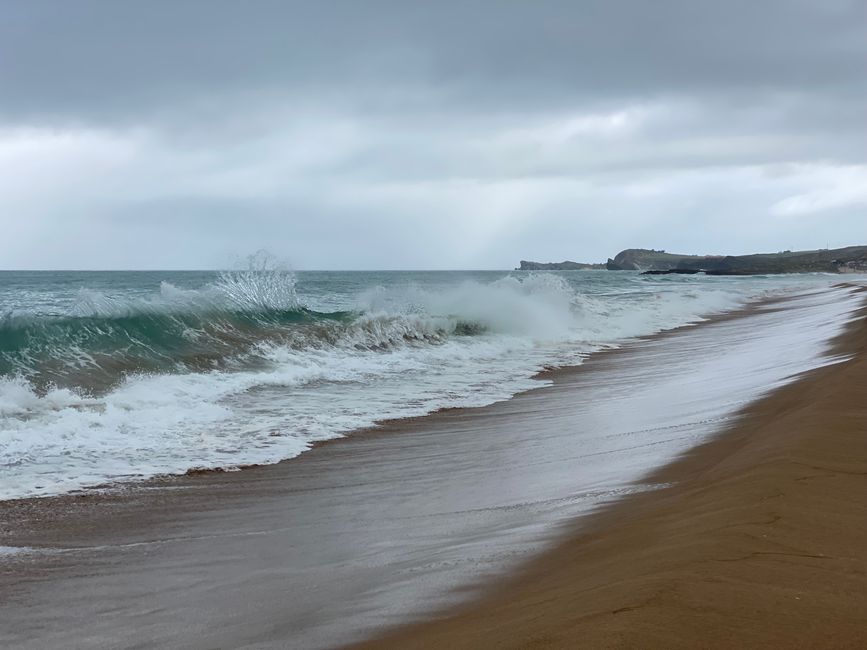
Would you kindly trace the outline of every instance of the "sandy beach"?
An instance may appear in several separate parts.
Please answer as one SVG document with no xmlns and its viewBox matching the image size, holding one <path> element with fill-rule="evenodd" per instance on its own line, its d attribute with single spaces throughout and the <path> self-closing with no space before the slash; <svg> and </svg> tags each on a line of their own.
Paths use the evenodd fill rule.
<svg viewBox="0 0 867 650">
<path fill-rule="evenodd" d="M 366 647 L 859 647 L 865 642 L 865 514 L 867 343 L 863 315 L 830 345 L 817 332 L 841 330 L 862 298 L 851 289 L 805 295 L 646 339 L 590 357 L 584 365 L 545 374 L 550 385 L 483 408 L 457 409 L 400 421 L 324 444 L 288 462 L 245 470 L 156 480 L 121 490 L 1 503 L 0 545 L 7 547 L 0 569 L 0 644 L 20 648 L 119 647 L 336 647 L 370 639 Z"/>
<path fill-rule="evenodd" d="M 867 646 L 867 404 L 867 326 L 862 316 L 836 343 L 838 354 L 853 355 L 850 362 L 817 370 L 750 406 L 738 424 L 659 472 L 654 478 L 674 485 L 659 492 L 627 498 L 583 522 L 583 529 L 475 604 L 446 619 L 409 628 L 360 647 L 381 648 L 638 648 L 735 648 L 739 647 L 860 648 Z"/>
<path fill-rule="evenodd" d="M 0 3 L 0 600 L 0 650 L 670 649 L 867 648 L 867 0 L 815 2 L 570 1 L 198 0 L 151 2 L 8 0 Z"/>
</svg>

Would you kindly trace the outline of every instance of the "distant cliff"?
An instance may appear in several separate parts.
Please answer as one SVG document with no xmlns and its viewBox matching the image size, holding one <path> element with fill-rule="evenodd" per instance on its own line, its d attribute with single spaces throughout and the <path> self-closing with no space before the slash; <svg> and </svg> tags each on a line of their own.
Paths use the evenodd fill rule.
<svg viewBox="0 0 867 650">
<path fill-rule="evenodd" d="M 704 273 L 712 275 L 754 275 L 813 272 L 846 273 L 867 273 L 867 246 L 853 246 L 839 249 L 824 249 L 809 251 L 785 251 L 776 253 L 735 256 L 709 255 L 702 256 L 669 253 L 663 250 L 641 249 L 628 249 L 620 252 L 613 259 L 609 258 L 606 264 L 581 263 L 568 261 L 556 263 L 543 263 L 521 260 L 519 270 L 578 270 L 587 269 L 636 270 L 645 272 Z"/>
<path fill-rule="evenodd" d="M 687 255 L 668 253 L 664 250 L 642 249 L 627 249 L 617 254 L 613 259 L 609 258 L 606 265 L 607 270 L 639 270 L 643 271 L 654 270 L 668 270 L 678 268 L 690 268 L 694 266 L 701 266 L 707 264 L 712 260 L 724 259 L 723 257 Z"/>
<path fill-rule="evenodd" d="M 777 253 L 736 256 L 702 256 L 673 254 L 660 251 L 641 249 L 627 249 L 608 261 L 606 267 L 611 270 L 670 271 L 700 271 L 714 275 L 748 275 L 811 272 L 827 272 L 834 273 L 867 271 L 867 246 L 854 246 L 840 249 L 824 249 L 809 251 L 786 251 Z"/>
<path fill-rule="evenodd" d="M 606 269 L 606 264 L 602 263 L 582 263 L 567 261 L 556 263 L 543 263 L 521 260 L 520 265 L 518 270 L 567 270 Z"/>
</svg>

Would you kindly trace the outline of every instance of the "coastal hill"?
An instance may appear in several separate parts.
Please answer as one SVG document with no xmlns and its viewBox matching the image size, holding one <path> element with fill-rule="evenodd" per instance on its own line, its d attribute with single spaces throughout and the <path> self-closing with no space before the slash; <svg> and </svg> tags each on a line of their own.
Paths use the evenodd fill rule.
<svg viewBox="0 0 867 650">
<path fill-rule="evenodd" d="M 609 258 L 606 264 L 588 264 L 571 262 L 555 263 L 542 263 L 521 261 L 520 270 L 566 270 L 585 269 L 634 270 L 657 273 L 693 273 L 702 272 L 712 275 L 749 275 L 812 272 L 844 273 L 849 272 L 867 272 L 867 246 L 853 246 L 839 249 L 823 249 L 808 251 L 785 251 L 776 253 L 733 256 L 711 255 L 700 256 L 669 253 L 663 250 L 643 249 L 627 249 L 617 254 L 613 259 Z"/>
<path fill-rule="evenodd" d="M 667 270 L 679 268 L 705 268 L 716 264 L 726 256 L 708 256 L 688 255 L 668 253 L 664 250 L 642 249 L 627 249 L 617 254 L 613 259 L 609 258 L 606 264 L 607 270 Z"/>
<path fill-rule="evenodd" d="M 621 252 L 613 260 L 609 259 L 606 266 L 610 270 L 621 270 L 703 272 L 718 275 L 746 275 L 809 272 L 842 272 L 867 270 L 867 246 L 856 246 L 839 249 L 824 249 L 809 251 L 786 251 L 777 253 L 734 256 L 702 256 L 669 254 L 662 251 L 630 249 Z"/>
</svg>

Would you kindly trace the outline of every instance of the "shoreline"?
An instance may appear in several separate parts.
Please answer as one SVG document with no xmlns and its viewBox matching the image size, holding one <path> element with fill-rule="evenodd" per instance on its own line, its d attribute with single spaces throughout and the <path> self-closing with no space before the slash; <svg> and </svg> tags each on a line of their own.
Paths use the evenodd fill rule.
<svg viewBox="0 0 867 650">
<path fill-rule="evenodd" d="M 309 449 L 298 455 L 272 463 L 243 465 L 236 468 L 193 468 L 181 474 L 163 474 L 140 479 L 102 484 L 60 494 L 24 497 L 0 500 L 0 538 L 11 536 L 15 544 L 8 546 L 0 544 L 0 548 L 36 550 L 59 542 L 58 533 L 69 532 L 61 517 L 58 530 L 45 514 L 54 512 L 76 517 L 91 516 L 103 524 L 104 515 L 95 511 L 107 507 L 126 515 L 131 511 L 123 509 L 130 507 L 136 516 L 115 527 L 117 535 L 133 525 L 141 526 L 139 507 L 144 496 L 163 491 L 207 489 L 213 484 L 234 483 L 254 474 L 268 473 L 272 468 L 276 471 L 305 462 L 309 453 L 363 438 L 379 438 L 397 436 L 406 426 L 418 426 L 445 416 L 484 410 L 548 388 L 559 379 L 592 371 L 596 364 L 605 364 L 609 357 L 629 353 L 639 344 L 676 336 L 685 331 L 735 319 L 743 318 L 759 312 L 773 310 L 775 305 L 784 304 L 804 293 L 779 295 L 754 301 L 734 309 L 705 316 L 700 320 L 649 334 L 633 337 L 589 353 L 580 364 L 548 367 L 532 375 L 531 379 L 546 383 L 520 391 L 505 399 L 480 407 L 446 407 L 422 415 L 379 421 L 372 426 L 361 428 L 340 436 L 312 442 Z M 32 536 L 22 531 L 28 522 L 35 525 Z M 147 513 L 156 514 L 148 508 Z"/>
<path fill-rule="evenodd" d="M 477 600 L 442 613 L 433 619 L 398 627 L 350 648 L 594 648 L 867 647 L 864 605 L 867 600 L 867 376 L 867 305 L 833 342 L 833 354 L 852 357 L 843 363 L 817 368 L 747 406 L 731 426 L 642 480 L 667 486 L 660 490 L 624 496 L 572 525 L 557 546 L 497 581 Z"/>
<path fill-rule="evenodd" d="M 582 366 L 547 371 L 544 375 L 555 382 L 544 390 L 533 389 L 487 407 L 448 410 L 415 419 L 393 421 L 375 429 L 326 442 L 296 458 L 275 465 L 261 466 L 238 472 L 214 472 L 198 476 L 170 477 L 118 492 L 46 498 L 0 504 L 3 542 L 19 546 L 62 548 L 63 553 L 35 555 L 22 572 L 0 563 L 0 581 L 4 578 L 10 594 L 29 594 L 32 587 L 55 585 L 73 590 L 64 607 L 52 592 L 46 599 L 47 605 L 32 611 L 15 609 L 19 597 L 9 599 L 11 617 L 23 611 L 39 626 L 40 614 L 81 619 L 82 613 L 76 616 L 78 585 L 83 583 L 102 593 L 125 575 L 139 581 L 144 567 L 155 562 L 158 572 L 175 565 L 171 573 L 188 574 L 204 561 L 221 568 L 256 596 L 249 606 L 256 606 L 256 613 L 248 612 L 248 619 L 235 620 L 223 613 L 209 629 L 198 632 L 195 647 L 210 647 L 207 639 L 224 638 L 229 645 L 242 645 L 252 640 L 277 647 L 294 637 L 291 621 L 271 630 L 284 609 L 270 600 L 280 597 L 280 584 L 266 584 L 246 567 L 240 578 L 234 574 L 238 552 L 249 553 L 249 545 L 262 536 L 277 536 L 273 541 L 262 540 L 257 552 L 271 556 L 281 544 L 297 542 L 294 529 L 306 518 L 333 534 L 336 523 L 356 517 L 356 504 L 346 503 L 346 514 L 334 510 L 335 494 L 342 499 L 361 493 L 359 504 L 369 508 L 371 490 L 385 489 L 378 497 L 394 499 L 385 512 L 390 513 L 393 507 L 410 509 L 393 523 L 388 518 L 377 521 L 398 526 L 392 536 L 405 529 L 407 515 L 417 525 L 415 506 L 420 498 L 438 500 L 471 508 L 448 513 L 452 525 L 464 525 L 468 515 L 471 524 L 487 526 L 485 510 L 474 499 L 493 499 L 496 504 L 518 498 L 527 502 L 530 512 L 517 511 L 515 516 L 490 529 L 490 534 L 499 536 L 498 525 L 525 525 L 534 508 L 550 508 L 543 493 L 536 497 L 527 485 L 515 483 L 515 493 L 502 496 L 498 478 L 491 485 L 497 494 L 471 494 L 484 485 L 477 484 L 478 472 L 488 472 L 497 466 L 496 457 L 509 458 L 509 437 L 504 438 L 502 450 L 487 446 L 510 430 L 525 432 L 528 425 L 561 434 L 563 427 L 549 421 L 549 410 L 573 405 L 575 392 L 588 390 L 599 381 L 616 381 L 624 369 L 634 369 L 636 360 L 649 356 L 645 363 L 655 363 L 653 346 L 674 349 L 686 341 L 704 341 L 711 344 L 718 339 L 707 328 L 723 331 L 748 320 L 750 314 L 727 313 L 715 319 L 646 337 L 626 346 L 593 354 Z M 503 554 L 517 557 L 519 566 L 532 565 L 539 554 L 574 531 L 576 515 L 582 526 L 596 517 L 558 504 L 558 515 L 567 525 L 557 524 L 542 536 L 543 543 L 523 543 L 516 548 L 506 546 Z M 456 586 L 464 601 L 489 593 L 515 573 L 515 569 L 490 571 L 484 557 L 464 548 L 459 562 L 481 563 L 470 567 L 479 577 Z M 458 439 L 476 460 L 463 483 L 453 488 L 440 482 L 456 480 L 454 463 L 461 460 L 460 450 L 450 449 Z M 389 481 L 388 472 L 393 473 L 400 490 L 409 489 L 405 481 L 421 481 L 413 501 L 380 486 L 380 471 Z M 135 624 L 156 626 L 154 634 L 166 634 L 166 623 L 153 616 L 119 628 L 111 626 L 112 634 L 140 632 Z M 444 542 L 461 545 L 461 535 L 447 533 L 416 561 L 429 562 L 431 549 L 435 549 L 434 558 L 441 554 Z M 316 538 L 293 560 L 276 555 L 274 561 L 305 562 L 310 553 L 318 554 Z M 121 595 L 140 608 L 141 595 L 136 584 L 125 588 Z M 631 493 L 628 489 L 602 497 L 603 512 L 621 501 L 618 496 Z M 338 535 L 350 534 L 352 543 L 363 543 L 364 530 L 353 528 L 350 520 L 349 528 Z M 773 307 L 752 306 L 760 326 L 764 315 L 780 310 Z M 316 523 L 316 508 L 325 505 L 330 508 L 328 521 Z M 361 638 L 355 632 L 348 637 L 336 638 L 322 647 L 347 643 Z M 376 615 L 394 622 L 405 622 L 407 617 L 379 611 Z M 417 609 L 423 613 L 444 611 L 441 601 Z M 439 528 L 442 514 L 433 513 L 428 534 Z M 521 458 L 522 470 L 528 477 L 538 470 L 526 467 L 527 459 Z M 656 490 L 646 497 L 652 500 L 665 490 Z M 367 593 L 370 588 L 361 583 L 359 594 Z M 153 582 L 151 589 L 162 589 L 162 582 Z M 187 594 L 182 601 L 195 600 L 195 594 Z M 204 592 L 214 599 L 213 585 Z M 457 426 L 458 438 L 448 438 Z M 382 627 L 382 620 L 367 627 Z M 57 643 L 66 638 L 58 631 Z M 163 638 L 163 643 L 171 643 L 174 637 Z M 199 609 L 193 613 L 203 615 L 209 612 Z M 442 460 L 442 469 L 431 467 Z M 161 638 L 154 636 L 151 641 L 157 645 Z M 25 629 L 27 623 L 21 622 L 16 628 Z M 564 424 L 572 421 L 566 412 Z M 654 482 L 643 477 L 639 483 Z M 271 571 L 281 565 L 270 563 Z M 248 544 L 241 539 L 252 535 Z M 171 607 L 160 598 L 163 608 Z M 391 514 L 374 514 L 380 518 Z"/>
<path fill-rule="evenodd" d="M 335 437 L 312 441 L 308 449 L 296 455 L 271 463 L 253 463 L 227 467 L 192 467 L 182 473 L 168 473 L 96 484 L 56 494 L 34 495 L 0 499 L 0 511 L 26 509 L 44 504 L 56 504 L 61 506 L 66 502 L 82 499 L 121 499 L 129 494 L 156 489 L 169 489 L 186 481 L 219 475 L 230 475 L 298 462 L 306 454 L 318 448 L 344 443 L 348 439 L 364 436 L 392 435 L 404 425 L 439 417 L 446 413 L 484 409 L 548 387 L 552 383 L 548 383 L 521 390 L 506 398 L 481 406 L 455 406 L 443 407 L 420 415 L 380 420 L 371 425 L 352 430 Z M 581 357 L 581 363 L 557 366 L 547 366 L 530 376 L 531 381 L 553 382 L 560 376 L 581 372 L 590 360 L 594 363 L 603 362 L 606 356 L 629 352 L 636 344 L 676 335 L 684 331 L 750 315 L 759 311 L 771 311 L 775 304 L 782 304 L 805 293 L 789 294 L 785 293 L 751 301 L 739 307 L 721 312 L 704 315 L 701 319 L 651 333 L 627 338 L 616 342 L 605 344 Z M 845 282 L 830 287 L 845 286 Z"/>
</svg>

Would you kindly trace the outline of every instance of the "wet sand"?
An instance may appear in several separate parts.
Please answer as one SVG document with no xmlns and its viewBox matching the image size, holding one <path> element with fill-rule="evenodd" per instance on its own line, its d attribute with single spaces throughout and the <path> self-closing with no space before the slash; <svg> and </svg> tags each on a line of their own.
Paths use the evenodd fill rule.
<svg viewBox="0 0 867 650">
<path fill-rule="evenodd" d="M 546 374 L 552 385 L 482 409 L 455 410 L 388 424 L 380 429 L 324 444 L 292 461 L 234 473 L 212 474 L 151 482 L 107 493 L 0 503 L 0 546 L 34 548 L 0 560 L 0 645 L 17 648 L 213 647 L 330 647 L 378 634 L 384 629 L 454 606 L 458 615 L 433 624 L 403 629 L 374 644 L 383 647 L 673 645 L 658 635 L 666 625 L 686 639 L 688 630 L 723 626 L 733 636 L 743 621 L 724 610 L 725 597 L 745 604 L 744 584 L 715 571 L 717 566 L 743 567 L 746 575 L 774 585 L 775 576 L 767 572 L 794 562 L 811 585 L 829 584 L 819 579 L 831 570 L 840 601 L 837 611 L 845 622 L 863 593 L 863 552 L 830 545 L 815 555 L 814 536 L 837 530 L 834 541 L 843 544 L 861 531 L 849 508 L 861 504 L 862 511 L 864 414 L 842 410 L 840 431 L 853 428 L 863 437 L 840 442 L 851 470 L 822 455 L 822 448 L 780 446 L 802 418 L 774 433 L 756 433 L 762 407 L 751 409 L 745 421 L 740 410 L 757 395 L 791 381 L 792 375 L 833 360 L 819 358 L 827 345 L 820 339 L 826 321 L 849 317 L 840 296 L 811 297 L 807 306 L 757 308 L 741 318 L 729 318 L 636 342 L 622 350 L 595 355 L 579 368 Z M 818 497 L 817 526 L 803 529 L 792 513 L 806 501 L 796 497 L 791 503 L 740 459 L 801 459 L 799 490 L 820 484 L 845 485 L 847 497 Z M 817 391 L 845 397 L 828 412 L 813 414 L 814 423 L 837 421 L 837 409 L 850 408 L 865 389 L 856 376 L 834 390 L 837 375 L 862 367 L 860 360 L 815 371 L 769 399 L 785 399 L 770 412 L 822 402 Z M 646 473 L 740 422 L 717 441 L 662 471 Z M 724 518 L 752 494 L 759 504 L 744 522 Z M 710 490 L 748 479 L 749 485 L 727 501 Z M 720 591 L 701 601 L 688 575 Z M 863 344 L 863 328 L 839 345 L 838 353 Z M 767 617 L 761 607 L 740 613 L 758 625 Z M 695 566 L 676 578 L 677 562 L 695 558 Z M 666 611 L 666 598 L 689 606 L 678 614 Z M 787 605 L 793 583 L 773 597 Z M 706 549 L 701 531 L 732 531 L 713 535 Z M 575 621 L 597 630 L 595 638 Z M 720 551 L 701 565 L 705 553 Z"/>
<path fill-rule="evenodd" d="M 749 407 L 743 420 L 720 436 L 656 473 L 652 480 L 674 483 L 662 491 L 627 498 L 583 521 L 581 529 L 556 548 L 505 581 L 480 601 L 441 620 L 408 627 L 358 647 L 371 648 L 862 648 L 867 647 L 867 323 L 863 318 L 836 342 L 838 352 L 855 355 L 848 363 L 816 370 Z"/>
</svg>

